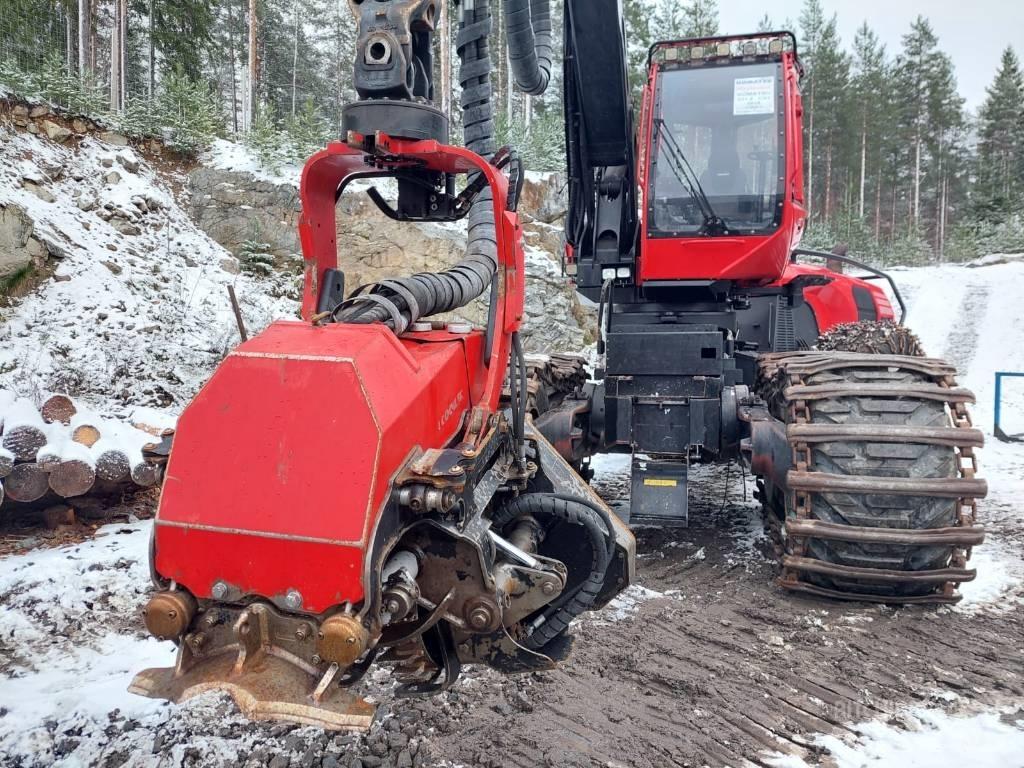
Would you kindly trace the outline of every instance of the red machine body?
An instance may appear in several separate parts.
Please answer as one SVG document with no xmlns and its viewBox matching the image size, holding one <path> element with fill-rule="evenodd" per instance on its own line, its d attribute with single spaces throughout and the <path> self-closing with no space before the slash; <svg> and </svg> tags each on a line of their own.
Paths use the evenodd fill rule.
<svg viewBox="0 0 1024 768">
<path fill-rule="evenodd" d="M 662 92 L 664 79 L 674 73 L 666 67 L 666 59 L 692 54 L 693 49 L 710 51 L 724 45 L 731 53 L 697 66 L 697 72 L 718 70 L 730 72 L 730 77 L 742 79 L 747 58 L 735 56 L 736 47 L 750 40 L 746 36 L 659 43 L 653 46 L 648 81 L 644 89 L 637 150 L 637 175 L 640 194 L 639 243 L 636 259 L 636 282 L 640 289 L 690 280 L 731 280 L 739 287 L 783 288 L 798 280 L 805 282 L 801 292 L 814 313 L 818 331 L 823 333 L 838 325 L 866 319 L 883 321 L 896 319 L 886 292 L 877 284 L 819 266 L 798 263 L 792 258 L 806 228 L 807 212 L 804 196 L 803 143 L 803 104 L 800 89 L 801 66 L 794 50 L 782 50 L 777 56 L 777 91 L 774 95 L 779 124 L 777 221 L 771 232 L 744 235 L 671 237 L 656 233 L 652 222 L 654 207 L 648 197 L 655 195 L 656 158 L 665 154 L 669 138 L 659 127 L 669 109 L 660 102 L 668 96 Z M 854 289 L 868 290 L 875 313 L 857 304 Z M 710 103 L 700 102 L 703 108 L 712 108 Z M 713 125 L 715 117 L 705 118 Z"/>
<path fill-rule="evenodd" d="M 637 262 L 637 282 L 641 284 L 657 281 L 707 279 L 726 279 L 744 283 L 762 284 L 779 279 L 787 267 L 793 249 L 799 243 L 806 225 L 807 212 L 804 200 L 802 102 L 799 84 L 800 68 L 794 51 L 785 51 L 780 54 L 781 88 L 777 95 L 783 138 L 779 148 L 782 159 L 779 170 L 782 177 L 781 217 L 777 228 L 769 235 L 718 237 L 655 237 L 651 230 L 652 208 L 646 202 L 653 189 L 655 150 L 667 140 L 656 128 L 661 113 L 657 106 L 662 81 L 666 73 L 662 70 L 664 63 L 653 59 L 644 92 L 640 128 L 637 175 L 641 192 L 640 209 L 640 244 Z M 721 39 L 711 41 L 689 40 L 684 42 L 658 44 L 653 52 L 716 45 Z"/>
<path fill-rule="evenodd" d="M 155 566 L 160 575 L 185 587 L 197 598 L 215 597 L 215 584 L 236 600 L 256 595 L 280 602 L 289 591 L 299 593 L 303 610 L 318 614 L 336 605 L 357 603 L 364 597 L 368 553 L 395 474 L 415 453 L 456 443 L 471 411 L 496 412 L 513 333 L 522 317 L 524 263 L 517 215 L 505 209 L 506 177 L 470 151 L 429 141 L 404 141 L 380 135 L 376 139 L 378 148 L 413 165 L 450 173 L 481 170 L 493 190 L 501 273 L 494 342 L 487 361 L 483 331 L 455 335 L 443 329 L 397 336 L 383 325 L 312 324 L 318 287 L 326 271 L 337 266 L 335 211 L 337 194 L 354 178 L 382 175 L 379 168 L 367 164 L 364 152 L 336 142 L 307 161 L 301 184 L 303 211 L 300 231 L 307 263 L 302 322 L 279 322 L 233 351 L 181 416 L 176 437 L 178 448 L 170 460 L 155 531 Z"/>
<path fill-rule="evenodd" d="M 178 437 L 190 450 L 173 452 L 157 522 L 156 569 L 200 598 L 211 597 L 218 581 L 240 596 L 284 597 L 291 589 L 302 595 L 302 609 L 318 614 L 335 605 L 362 601 L 367 554 L 379 517 L 391 490 L 391 479 L 414 451 L 450 444 L 463 427 L 463 414 L 481 402 L 484 382 L 470 373 L 482 370 L 483 335 L 479 332 L 455 336 L 444 331 L 412 334 L 400 340 L 384 326 L 330 325 L 316 327 L 304 322 L 279 322 L 232 352 L 180 419 Z"/>
</svg>

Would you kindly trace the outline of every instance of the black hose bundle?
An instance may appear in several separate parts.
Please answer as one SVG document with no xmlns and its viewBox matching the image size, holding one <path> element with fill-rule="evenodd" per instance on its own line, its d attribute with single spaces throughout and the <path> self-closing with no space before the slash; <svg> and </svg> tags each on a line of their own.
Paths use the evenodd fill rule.
<svg viewBox="0 0 1024 768">
<path fill-rule="evenodd" d="M 550 0 L 504 0 L 504 10 L 511 68 L 518 88 L 529 95 L 539 95 L 545 92 L 549 84 L 552 69 L 553 51 Z"/>
<path fill-rule="evenodd" d="M 467 255 L 452 268 L 439 273 L 425 273 L 384 281 L 371 285 L 339 306 L 333 315 L 338 322 L 364 324 L 382 322 L 400 333 L 419 319 L 457 310 L 481 296 L 489 287 L 498 267 L 496 232 L 491 189 L 487 186 L 476 197 L 468 215 Z M 489 40 L 492 24 L 489 0 L 464 0 L 457 43 L 459 57 L 464 144 L 482 157 L 491 157 L 495 151 Z M 546 88 L 550 78 L 552 51 L 549 0 L 505 0 L 505 13 L 514 15 L 515 33 L 513 37 L 513 18 L 509 22 L 509 47 L 517 82 L 526 92 L 538 94 Z"/>
<path fill-rule="evenodd" d="M 560 521 L 583 528 L 591 544 L 592 556 L 591 569 L 588 577 L 573 589 L 564 593 L 531 622 L 532 630 L 522 643 L 528 648 L 539 651 L 562 634 L 568 627 L 572 620 L 593 606 L 604 585 L 606 573 L 614 555 L 615 543 L 613 526 L 607 511 L 585 499 L 565 494 L 533 493 L 520 496 L 498 510 L 492 520 L 492 527 L 499 531 L 521 517 L 532 516 L 544 523 Z"/>
<path fill-rule="evenodd" d="M 380 282 L 367 288 L 365 292 L 351 298 L 336 311 L 334 318 L 341 322 L 363 324 L 382 322 L 400 333 L 420 318 L 453 311 L 467 305 L 486 291 L 497 268 L 496 234 L 491 190 L 486 186 L 476 198 L 468 215 L 468 239 L 466 256 L 452 268 L 440 273 L 424 273 Z M 464 3 L 457 45 L 461 63 L 460 71 L 465 145 L 485 158 L 494 154 L 494 127 L 490 80 L 491 66 L 488 40 L 491 29 L 490 0 L 477 0 Z"/>
</svg>

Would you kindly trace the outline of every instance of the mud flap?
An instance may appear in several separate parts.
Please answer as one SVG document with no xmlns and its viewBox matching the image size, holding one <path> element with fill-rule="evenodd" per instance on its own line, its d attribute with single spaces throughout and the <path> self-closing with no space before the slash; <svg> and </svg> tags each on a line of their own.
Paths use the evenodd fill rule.
<svg viewBox="0 0 1024 768">
<path fill-rule="evenodd" d="M 643 524 L 677 527 L 688 527 L 687 465 L 681 462 L 655 461 L 634 457 L 632 461 L 631 491 L 628 523 L 632 525 Z"/>
</svg>

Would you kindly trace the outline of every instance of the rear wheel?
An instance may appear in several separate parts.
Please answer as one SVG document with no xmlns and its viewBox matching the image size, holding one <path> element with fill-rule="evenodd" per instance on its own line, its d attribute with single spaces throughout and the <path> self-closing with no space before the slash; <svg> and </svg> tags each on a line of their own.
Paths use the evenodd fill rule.
<svg viewBox="0 0 1024 768">
<path fill-rule="evenodd" d="M 965 406 L 974 396 L 955 385 L 953 368 L 944 362 L 916 356 L 884 354 L 894 348 L 909 349 L 917 340 L 896 326 L 860 329 L 855 336 L 859 351 L 876 342 L 878 353 L 831 350 L 763 356 L 759 389 L 775 417 L 784 422 L 794 457 L 786 491 L 766 485 L 763 495 L 783 560 L 782 585 L 790 589 L 833 597 L 882 602 L 956 602 L 958 584 L 975 576 L 965 565 L 972 545 L 981 542 L 981 529 L 975 526 L 975 498 L 985 495 L 985 483 L 976 479 L 973 449 L 981 444 L 981 433 L 971 427 Z"/>
</svg>

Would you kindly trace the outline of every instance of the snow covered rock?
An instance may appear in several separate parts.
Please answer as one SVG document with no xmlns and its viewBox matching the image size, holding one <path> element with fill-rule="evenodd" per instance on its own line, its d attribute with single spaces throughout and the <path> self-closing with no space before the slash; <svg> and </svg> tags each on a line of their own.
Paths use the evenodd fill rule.
<svg viewBox="0 0 1024 768">
<path fill-rule="evenodd" d="M 49 120 L 44 120 L 42 124 L 43 129 L 49 139 L 58 143 L 62 143 L 68 140 L 72 135 L 72 131 L 65 127 L 59 124 Z"/>
<path fill-rule="evenodd" d="M 114 152 L 109 144 L 87 135 L 75 144 L 60 144 L 0 125 L 0 280 L 31 267 L 42 277 L 56 269 L 32 294 L 0 310 L 0 386 L 29 396 L 44 390 L 71 392 L 111 415 L 127 406 L 183 407 L 237 340 L 237 329 L 227 296 L 226 285 L 235 283 L 248 329 L 256 332 L 274 318 L 296 316 L 294 276 L 235 276 L 221 270 L 220 262 L 231 255 L 199 230 L 178 203 L 172 186 L 131 147 Z M 22 183 L 25 178 L 47 191 L 54 201 L 45 202 Z M 106 184 L 106 174 L 118 174 L 116 183 Z"/>
<path fill-rule="evenodd" d="M 299 168 L 291 168 L 274 177 L 261 170 L 245 148 L 221 140 L 205 158 L 205 164 L 188 173 L 192 217 L 208 235 L 238 256 L 254 241 L 280 260 L 301 252 L 298 236 L 298 221 L 301 210 L 297 188 Z M 578 349 L 589 341 L 594 323 L 592 311 L 583 307 L 566 279 L 561 274 L 559 256 L 562 246 L 561 225 L 555 224 L 565 211 L 564 182 L 555 174 L 528 174 L 520 204 L 528 250 L 527 267 L 526 321 L 523 334 L 527 349 L 533 353 Z M 346 284 L 353 286 L 424 271 L 440 271 L 453 265 L 464 255 L 466 226 L 463 222 L 412 225 L 394 222 L 383 215 L 370 200 L 353 186 L 340 200 L 337 209 L 337 237 L 340 268 L 346 273 Z M 459 316 L 479 325 L 486 321 L 486 303 L 478 301 L 458 311 Z M 375 182 L 387 196 L 386 181 Z"/>
<path fill-rule="evenodd" d="M 45 257 L 45 249 L 33 236 L 34 223 L 27 213 L 24 207 L 11 203 L 5 204 L 0 199 L 0 280 L 13 276 L 32 266 L 36 261 Z"/>
</svg>

